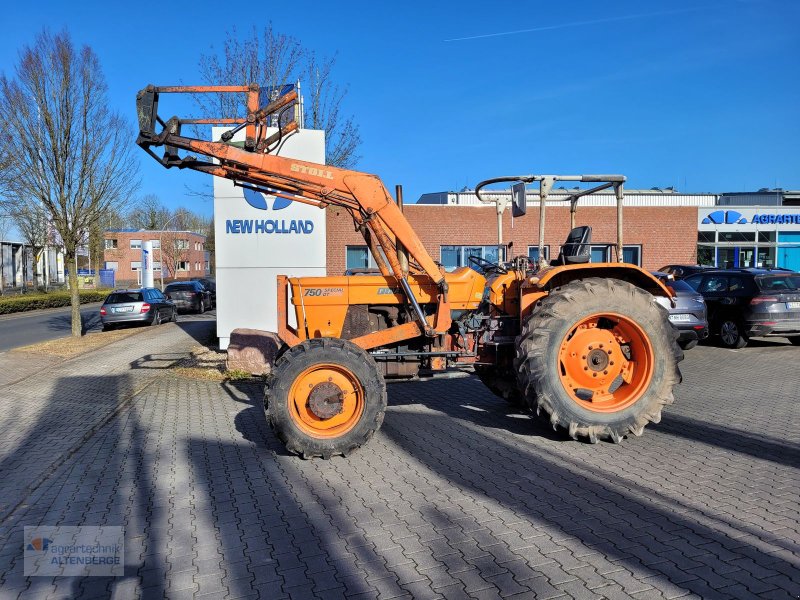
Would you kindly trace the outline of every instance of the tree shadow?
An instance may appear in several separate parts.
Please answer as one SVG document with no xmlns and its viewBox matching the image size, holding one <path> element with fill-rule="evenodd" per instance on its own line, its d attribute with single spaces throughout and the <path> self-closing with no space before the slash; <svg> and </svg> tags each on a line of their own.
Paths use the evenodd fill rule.
<svg viewBox="0 0 800 600">
<path fill-rule="evenodd" d="M 645 472 L 617 475 L 613 463 L 600 471 L 579 457 L 598 450 L 584 445 L 572 445 L 574 458 L 560 452 L 553 458 L 541 452 L 544 442 L 532 447 L 523 440 L 503 433 L 489 435 L 475 423 L 465 420 L 462 428 L 443 415 L 396 411 L 386 416 L 383 431 L 399 448 L 442 479 L 461 490 L 477 504 L 490 502 L 511 513 L 511 519 L 523 519 L 548 536 L 536 550 L 545 555 L 559 544 L 559 537 L 571 541 L 560 545 L 577 555 L 576 548 L 584 552 L 596 551 L 641 579 L 653 577 L 653 585 L 672 583 L 704 598 L 723 594 L 711 588 L 723 586 L 703 578 L 703 571 L 707 566 L 725 568 L 732 557 L 751 560 L 776 574 L 796 571 L 796 566 L 763 548 L 768 544 L 791 551 L 795 548 L 791 542 L 740 521 L 695 508 L 643 484 L 653 475 Z M 610 447 L 618 457 L 618 464 L 630 464 L 626 449 Z M 725 586 L 735 586 L 744 573 L 726 581 Z"/>
<path fill-rule="evenodd" d="M 129 404 L 137 385 L 127 374 L 108 376 L 65 377 L 58 380 L 39 417 L 10 455 L 3 457 L 0 468 L 4 476 L 4 501 L 11 489 L 15 496 L 3 518 L 3 526 L 9 533 L 7 542 L 0 551 L 3 595 L 25 590 L 32 597 L 44 597 L 54 593 L 63 598 L 110 597 L 114 589 L 125 590 L 140 585 L 139 571 L 152 568 L 156 575 L 147 579 L 149 587 L 144 597 L 163 597 L 166 581 L 162 561 L 147 550 L 163 543 L 161 525 L 166 522 L 163 506 L 157 499 L 155 479 L 147 431 L 139 422 Z M 38 525 L 103 526 L 123 526 L 125 535 L 124 575 L 120 577 L 93 576 L 25 577 L 23 571 L 24 526 Z M 95 424 L 82 427 L 83 422 Z"/>
<path fill-rule="evenodd" d="M 659 430 L 671 436 L 692 440 L 734 452 L 748 455 L 755 458 L 776 463 L 784 466 L 796 468 L 800 465 L 800 445 L 785 442 L 781 442 L 765 437 L 760 437 L 738 430 L 692 419 L 679 415 L 670 413 L 665 415 L 658 427 Z"/>
<path fill-rule="evenodd" d="M 68 334 L 71 330 L 71 314 L 62 314 L 48 317 L 46 321 L 46 326 L 48 330 Z M 82 315 L 82 334 L 86 334 L 89 331 L 94 331 L 102 329 L 102 325 L 99 312 L 95 311 L 88 315 Z"/>
<path fill-rule="evenodd" d="M 191 320 L 179 317 L 177 325 L 188 334 L 200 345 L 210 348 L 218 347 L 218 339 L 216 333 L 216 328 L 208 329 L 208 322 L 216 322 L 216 318 L 215 314 L 209 315 L 206 314 L 197 316 Z"/>
</svg>

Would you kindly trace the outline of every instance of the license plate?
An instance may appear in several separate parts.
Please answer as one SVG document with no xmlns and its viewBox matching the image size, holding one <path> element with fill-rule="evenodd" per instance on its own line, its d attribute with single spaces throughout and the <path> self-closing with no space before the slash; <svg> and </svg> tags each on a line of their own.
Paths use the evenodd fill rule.
<svg viewBox="0 0 800 600">
<path fill-rule="evenodd" d="M 800 309 L 800 302 L 787 302 L 786 305 L 787 305 L 787 309 L 794 310 Z"/>
<path fill-rule="evenodd" d="M 127 306 L 129 307 L 122 307 L 114 308 L 114 312 L 117 313 L 125 313 L 134 311 L 132 306 Z"/>
<path fill-rule="evenodd" d="M 669 315 L 670 322 L 687 322 L 691 321 L 691 315 L 685 314 L 673 314 Z"/>
</svg>

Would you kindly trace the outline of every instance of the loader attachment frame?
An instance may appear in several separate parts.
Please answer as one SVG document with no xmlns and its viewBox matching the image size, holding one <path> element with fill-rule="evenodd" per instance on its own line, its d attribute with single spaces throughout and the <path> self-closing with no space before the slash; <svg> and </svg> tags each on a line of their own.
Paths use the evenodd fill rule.
<svg viewBox="0 0 800 600">
<path fill-rule="evenodd" d="M 446 333 L 451 325 L 447 286 L 443 270 L 434 262 L 393 198 L 376 175 L 279 156 L 282 141 L 298 129 L 296 118 L 284 123 L 282 117 L 297 101 L 297 93 L 292 91 L 259 108 L 260 87 L 256 85 L 242 86 L 149 86 L 137 93 L 137 113 L 139 124 L 137 144 L 166 168 L 190 169 L 233 180 L 236 185 L 321 208 L 331 205 L 345 209 L 364 238 L 384 276 L 395 275 L 407 300 L 408 308 L 419 327 L 395 331 L 399 326 L 376 333 L 379 339 L 370 339 L 369 344 L 380 345 L 381 340 L 396 341 L 417 337 L 420 331 L 430 338 Z M 243 118 L 163 119 L 158 115 L 159 95 L 165 93 L 201 94 L 208 93 L 237 93 L 246 95 L 247 116 Z M 409 272 L 426 276 L 438 287 L 437 306 L 432 324 L 427 318 L 408 281 Z M 182 135 L 181 128 L 187 124 L 214 124 L 235 126 L 216 141 L 209 141 Z M 298 344 L 298 337 L 285 328 L 279 335 L 289 346 Z M 240 148 L 230 142 L 234 134 L 243 129 L 245 133 L 244 147 Z M 267 124 L 273 115 L 278 115 L 278 127 L 275 133 L 267 135 Z M 158 147 L 165 148 L 161 157 L 153 149 Z M 377 247 L 382 249 L 386 264 Z M 181 156 L 181 150 L 192 154 Z"/>
</svg>

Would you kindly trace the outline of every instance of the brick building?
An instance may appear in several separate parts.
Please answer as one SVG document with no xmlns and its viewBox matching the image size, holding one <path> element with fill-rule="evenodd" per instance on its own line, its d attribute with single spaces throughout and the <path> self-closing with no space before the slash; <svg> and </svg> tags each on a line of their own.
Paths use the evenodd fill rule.
<svg viewBox="0 0 800 600">
<path fill-rule="evenodd" d="M 503 217 L 503 240 L 505 248 L 498 253 L 496 208 L 481 204 L 471 191 L 424 194 L 417 204 L 406 204 L 404 213 L 433 258 L 449 269 L 467 264 L 468 255 L 475 254 L 495 262 L 500 252 L 509 257 L 526 254 L 534 261 L 538 256 L 538 195 L 529 192 L 527 215 L 512 220 L 510 209 L 505 211 Z M 667 190 L 626 191 L 624 214 L 624 260 L 652 270 L 669 263 L 697 263 L 698 210 L 715 206 L 717 194 L 680 194 Z M 338 208 L 329 208 L 327 214 L 327 271 L 329 275 L 341 274 L 348 268 L 369 267 L 374 265 L 361 236 L 357 233 L 347 212 Z M 580 200 L 575 224 L 592 226 L 591 261 L 616 260 L 616 212 L 614 195 L 601 193 Z M 557 199 L 567 193 L 554 191 L 546 207 L 545 242 L 545 258 L 554 258 L 568 235 L 570 220 L 568 205 Z"/>
<path fill-rule="evenodd" d="M 193 232 L 185 231 L 125 230 L 109 230 L 104 233 L 104 260 L 105 268 L 115 270 L 116 286 L 135 285 L 140 281 L 141 257 L 142 242 L 153 241 L 153 268 L 157 282 L 162 274 L 165 280 L 180 279 L 207 276 L 209 272 L 209 258 L 205 248 L 206 236 Z"/>
</svg>

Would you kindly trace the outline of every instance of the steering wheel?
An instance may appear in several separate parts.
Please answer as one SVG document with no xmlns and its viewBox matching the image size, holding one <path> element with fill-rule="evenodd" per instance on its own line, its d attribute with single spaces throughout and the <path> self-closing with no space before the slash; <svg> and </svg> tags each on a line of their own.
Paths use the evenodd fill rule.
<svg viewBox="0 0 800 600">
<path fill-rule="evenodd" d="M 494 272 L 498 274 L 505 274 L 509 272 L 506 268 L 499 264 L 491 262 L 478 256 L 470 255 L 467 260 L 475 265 L 485 273 L 488 274 Z"/>
</svg>

